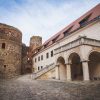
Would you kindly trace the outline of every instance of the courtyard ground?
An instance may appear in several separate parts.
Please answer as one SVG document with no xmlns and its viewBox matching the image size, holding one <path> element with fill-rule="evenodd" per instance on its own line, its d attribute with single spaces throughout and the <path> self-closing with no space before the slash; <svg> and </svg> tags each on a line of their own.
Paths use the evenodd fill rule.
<svg viewBox="0 0 100 100">
<path fill-rule="evenodd" d="M 20 77 L 9 80 L 0 80 L 0 100 L 100 100 L 100 81 L 90 82 L 66 82 L 50 80 L 32 80 L 30 75 L 26 75 L 24 76 L 20 76 Z"/>
</svg>

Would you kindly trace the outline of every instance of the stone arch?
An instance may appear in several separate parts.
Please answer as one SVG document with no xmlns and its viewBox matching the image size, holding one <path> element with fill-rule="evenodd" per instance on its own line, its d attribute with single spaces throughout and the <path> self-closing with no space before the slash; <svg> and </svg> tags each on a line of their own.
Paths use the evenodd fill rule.
<svg viewBox="0 0 100 100">
<path fill-rule="evenodd" d="M 75 51 L 77 50 L 73 50 L 71 51 L 70 51 L 66 53 L 65 62 L 67 63 L 71 63 L 71 60 L 69 60 L 70 55 L 75 53 L 79 55 L 79 56 L 82 61 L 83 58 L 80 52 Z"/>
<path fill-rule="evenodd" d="M 90 52 L 90 53 L 88 57 L 89 61 L 88 64 L 89 68 L 89 72 L 90 80 L 100 80 L 100 51 L 94 51 Z"/>
<path fill-rule="evenodd" d="M 68 60 L 69 65 L 70 63 L 71 69 L 71 79 L 74 80 L 83 80 L 83 71 L 81 59 L 78 53 L 74 52 L 70 54 Z"/>
<path fill-rule="evenodd" d="M 58 70 L 59 75 L 59 79 L 62 80 L 66 80 L 66 68 L 65 61 L 64 57 L 60 56 L 59 58 L 58 56 L 57 62 L 58 68 L 59 66 L 59 72 Z"/>
<path fill-rule="evenodd" d="M 96 52 L 100 53 L 100 51 L 92 50 L 90 50 L 87 55 L 87 59 L 89 60 L 89 55 L 90 57 L 91 53 Z"/>
<path fill-rule="evenodd" d="M 31 68 L 26 68 L 26 73 L 32 73 L 32 72 Z"/>
</svg>

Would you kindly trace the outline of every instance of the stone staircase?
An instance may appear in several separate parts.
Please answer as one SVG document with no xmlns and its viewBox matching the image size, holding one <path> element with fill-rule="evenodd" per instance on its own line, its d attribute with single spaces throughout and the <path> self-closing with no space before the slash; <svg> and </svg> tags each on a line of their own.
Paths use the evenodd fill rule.
<svg viewBox="0 0 100 100">
<path fill-rule="evenodd" d="M 51 64 L 40 70 L 39 71 L 32 74 L 32 78 L 35 79 L 36 79 L 42 75 L 56 67 L 54 63 Z"/>
</svg>

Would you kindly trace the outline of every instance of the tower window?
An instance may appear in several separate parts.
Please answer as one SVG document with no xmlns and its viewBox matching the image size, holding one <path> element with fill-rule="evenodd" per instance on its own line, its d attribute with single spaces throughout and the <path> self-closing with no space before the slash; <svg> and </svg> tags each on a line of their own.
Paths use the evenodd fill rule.
<svg viewBox="0 0 100 100">
<path fill-rule="evenodd" d="M 4 68 L 6 68 L 6 65 L 4 65 Z"/>
<path fill-rule="evenodd" d="M 63 33 L 65 37 L 70 33 L 73 27 L 72 25 L 71 27 L 70 27 Z"/>
<path fill-rule="evenodd" d="M 5 43 L 2 43 L 2 49 L 5 49 Z"/>
<path fill-rule="evenodd" d="M 4 65 L 5 70 L 6 69 L 6 65 Z"/>
</svg>

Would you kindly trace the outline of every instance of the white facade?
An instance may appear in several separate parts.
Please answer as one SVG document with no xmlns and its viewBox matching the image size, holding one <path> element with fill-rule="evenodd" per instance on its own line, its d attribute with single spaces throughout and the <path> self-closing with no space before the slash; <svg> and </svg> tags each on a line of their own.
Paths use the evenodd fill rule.
<svg viewBox="0 0 100 100">
<path fill-rule="evenodd" d="M 55 63 L 56 66 L 56 63 L 58 56 L 63 56 L 64 57 L 66 61 L 65 62 L 67 63 L 66 55 L 69 55 L 65 53 L 67 52 L 65 52 L 57 55 L 53 55 L 55 56 L 51 57 L 51 54 L 52 49 L 54 53 L 54 49 L 58 48 L 59 47 L 69 43 L 77 39 L 81 36 L 86 36 L 88 38 L 99 40 L 100 40 L 100 21 L 96 21 L 98 22 L 95 22 L 91 24 L 90 24 L 83 28 L 75 32 L 61 40 L 57 42 L 52 45 L 41 51 L 33 57 L 33 59 L 34 65 L 33 65 L 36 70 L 34 71 L 38 71 L 38 67 L 42 67 L 40 66 L 46 67 L 46 66 L 51 64 L 54 63 Z M 46 58 L 46 53 L 49 53 L 49 58 Z M 41 55 L 43 55 L 43 60 L 41 60 Z M 38 61 L 38 57 L 40 57 L 40 61 Z M 36 63 L 35 60 L 35 59 L 37 59 Z"/>
</svg>

